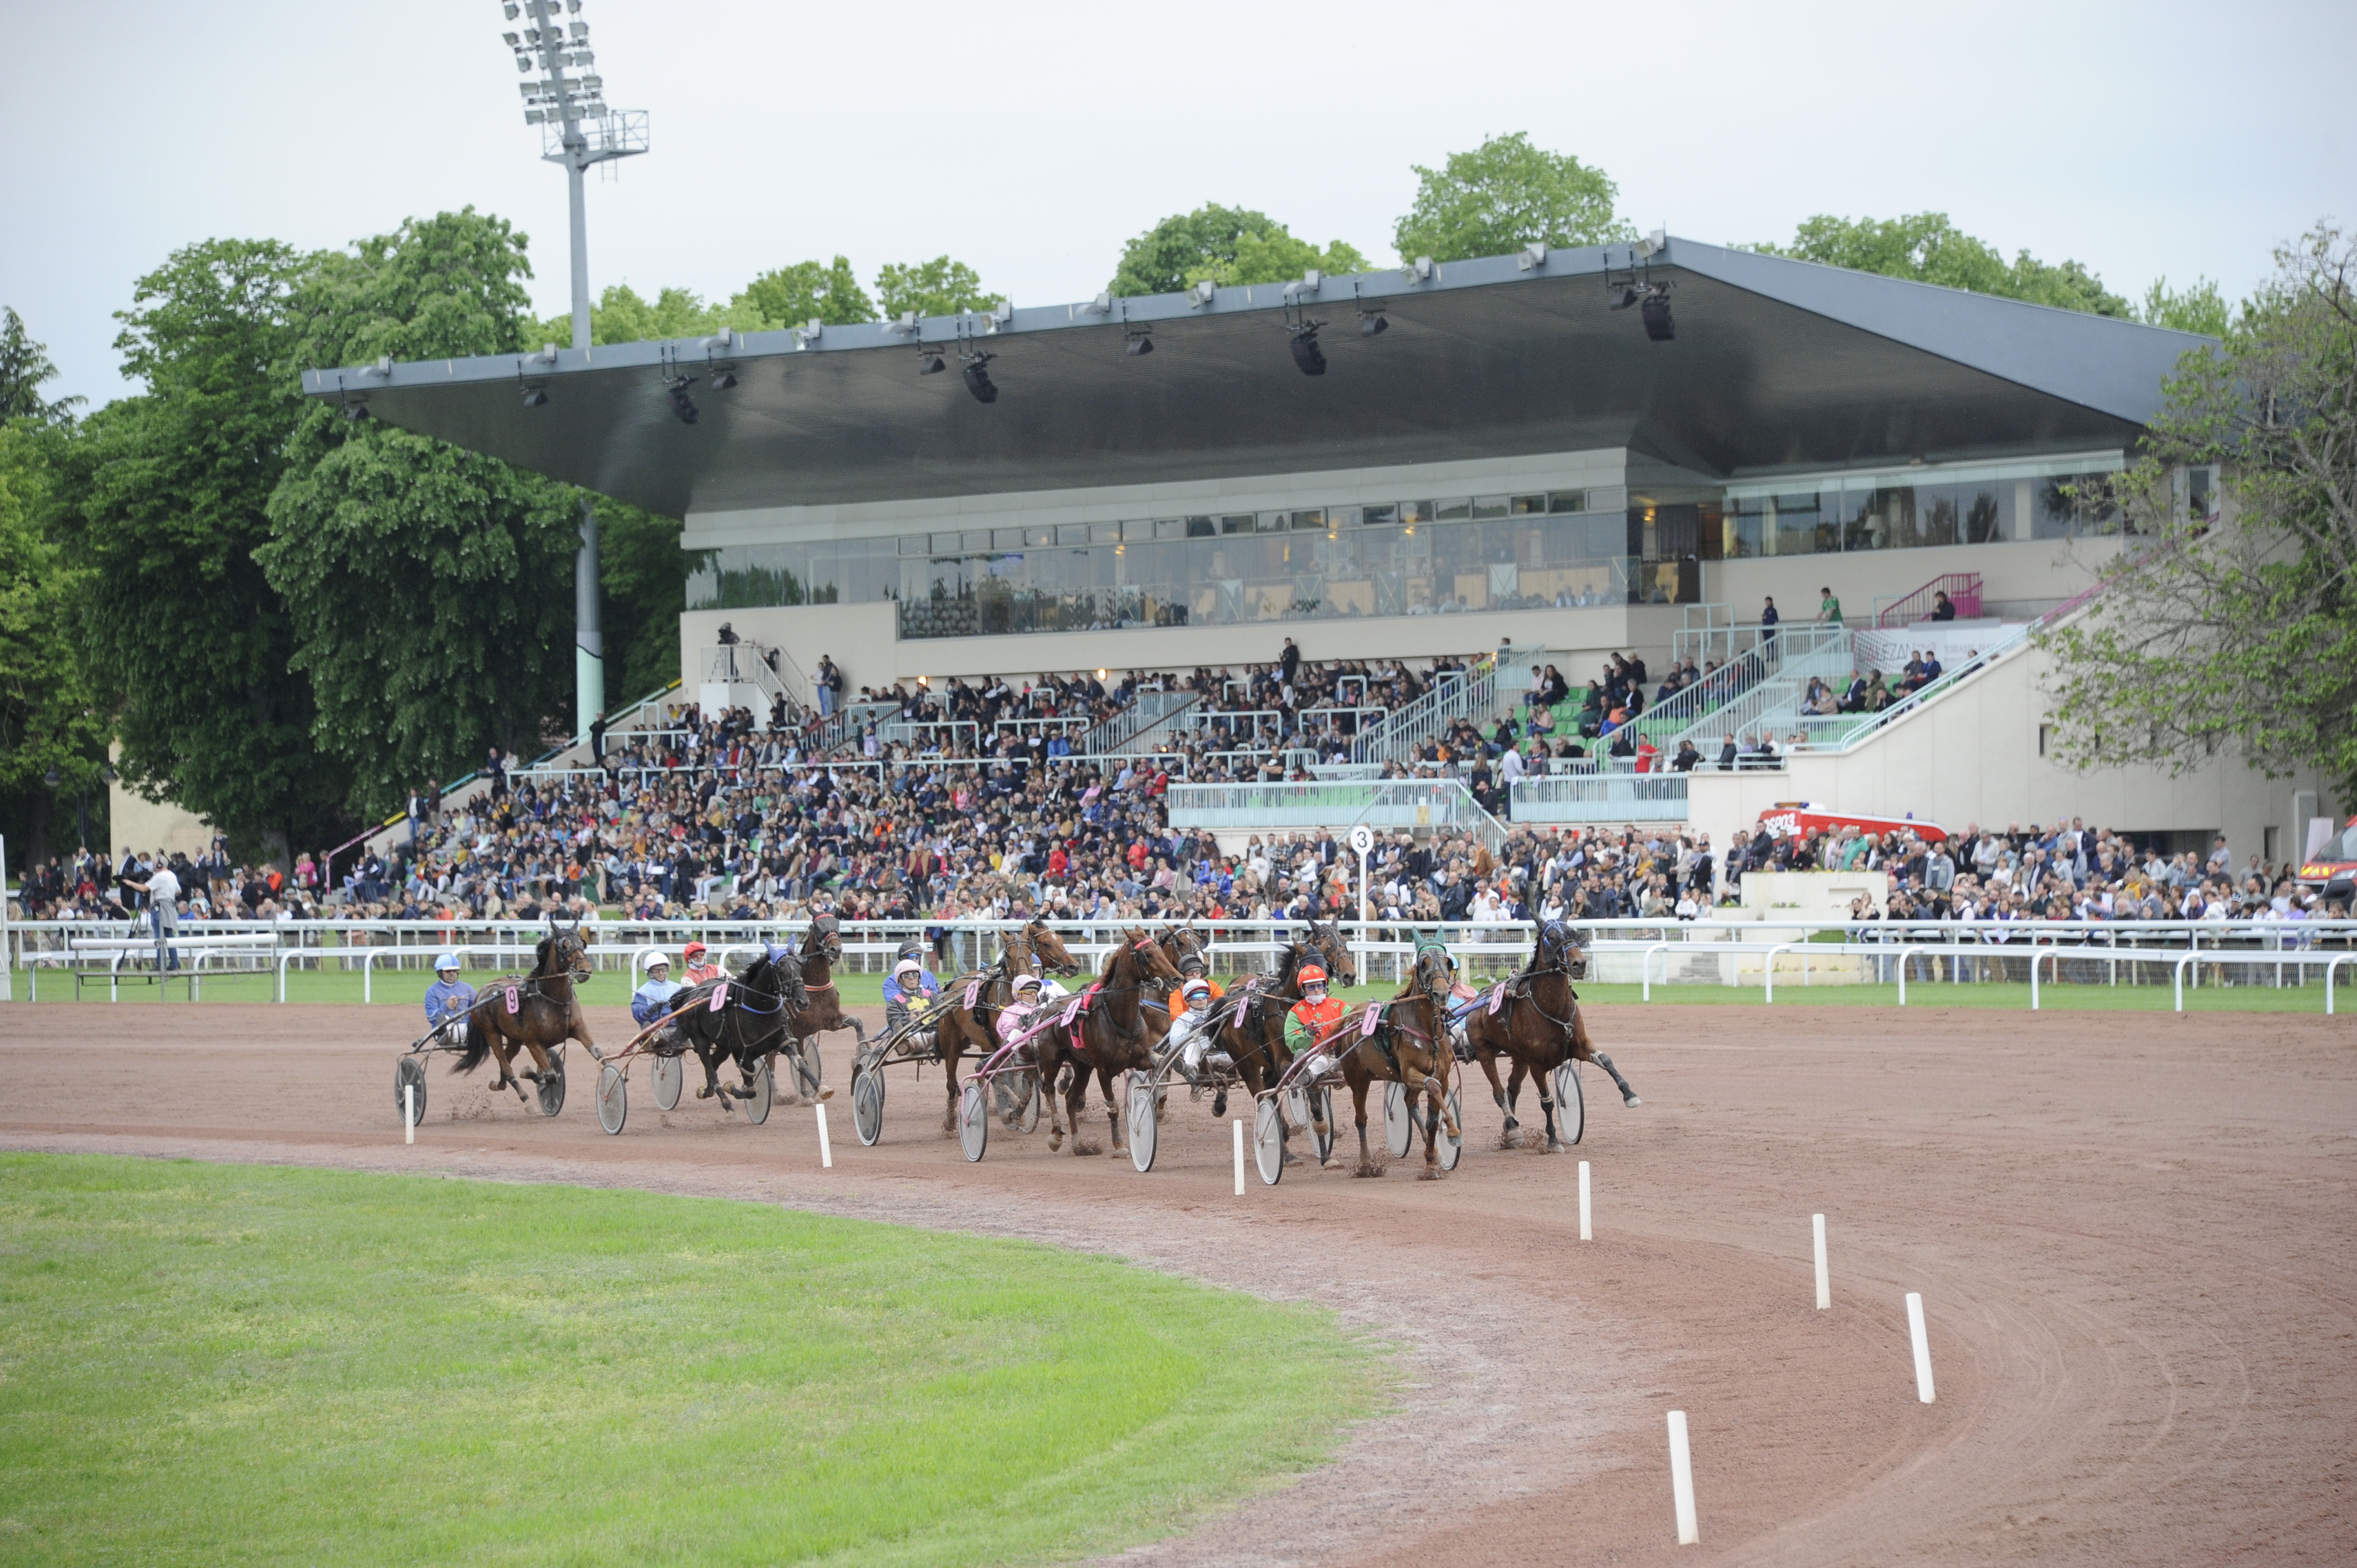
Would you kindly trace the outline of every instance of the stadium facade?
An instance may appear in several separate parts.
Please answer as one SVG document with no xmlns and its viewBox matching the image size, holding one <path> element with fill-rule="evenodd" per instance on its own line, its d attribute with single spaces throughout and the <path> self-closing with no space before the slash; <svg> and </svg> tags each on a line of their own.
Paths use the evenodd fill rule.
<svg viewBox="0 0 2357 1568">
<path fill-rule="evenodd" d="M 2202 339 L 2143 325 L 1667 238 L 1631 247 L 1548 251 L 1354 275 L 846 327 L 307 372 L 308 392 L 683 520 L 683 547 L 697 557 L 681 624 L 683 671 L 696 687 L 720 626 L 781 652 L 793 680 L 830 655 L 857 687 L 1047 670 L 1233 668 L 1275 659 L 1289 636 L 1310 660 L 1407 658 L 1536 647 L 1577 686 L 1615 650 L 1659 662 L 1775 603 L 1788 624 L 1812 619 L 1829 587 L 1855 625 L 1937 583 L 1973 584 L 1981 622 L 2014 627 L 2077 596 L 2122 541 L 2100 479 L 2125 467 L 2177 360 Z M 1723 832 L 1757 811 L 1749 797 L 1841 790 L 1867 807 L 1998 822 L 2081 811 L 2133 832 L 2231 832 L 2238 848 L 2296 854 L 2290 791 L 2226 765 L 2181 779 L 2138 768 L 2088 779 L 2049 759 L 2036 654 L 2013 660 L 1972 724 L 1933 746 L 1928 724 L 1799 776 L 1698 791 L 1692 820 Z M 2186 505 L 2207 505 L 2212 475 L 2177 476 Z"/>
</svg>

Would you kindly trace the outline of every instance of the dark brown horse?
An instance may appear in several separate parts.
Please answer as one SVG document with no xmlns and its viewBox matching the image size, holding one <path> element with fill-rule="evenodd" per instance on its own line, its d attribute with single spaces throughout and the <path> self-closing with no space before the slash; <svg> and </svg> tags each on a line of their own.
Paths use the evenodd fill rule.
<svg viewBox="0 0 2357 1568">
<path fill-rule="evenodd" d="M 788 1049 L 793 1060 L 792 1082 L 784 1094 L 788 1103 L 816 1102 L 831 1098 L 834 1090 L 824 1085 L 817 1054 L 806 1045 L 816 1035 L 849 1028 L 864 1045 L 864 1028 L 857 1020 L 843 1012 L 839 992 L 832 977 L 832 965 L 843 961 L 844 951 L 838 923 L 833 915 L 816 918 L 796 955 L 784 961 L 783 966 L 793 974 L 793 987 L 786 998 L 787 1015 L 780 1047 Z"/>
<path fill-rule="evenodd" d="M 1039 1017 L 1055 1019 L 1032 1037 L 1040 1084 L 1052 1089 L 1065 1067 L 1071 1069 L 1065 1094 L 1076 1156 L 1102 1152 L 1081 1139 L 1078 1126 L 1090 1075 L 1094 1074 L 1105 1100 L 1114 1153 L 1125 1152 L 1121 1099 L 1112 1085 L 1117 1072 L 1152 1069 L 1154 1048 L 1168 1027 L 1167 1011 L 1147 1012 L 1145 992 L 1151 982 L 1177 984 L 1180 973 L 1163 947 L 1144 929 L 1131 927 L 1107 958 L 1095 983 L 1079 999 L 1042 1004 Z M 1065 1129 L 1049 1094 L 1050 1151 L 1061 1149 Z"/>
<path fill-rule="evenodd" d="M 1082 969 L 1055 931 L 1041 918 L 1034 918 L 1020 929 L 1002 937 L 1002 952 L 990 967 L 947 982 L 942 989 L 949 1003 L 938 1026 L 936 1047 L 946 1073 L 947 1103 L 942 1126 L 943 1135 L 954 1135 L 959 1089 L 957 1061 L 969 1050 L 980 1060 L 985 1058 L 998 1047 L 994 1026 L 998 1012 L 1013 1000 L 1013 981 L 1019 973 L 1074 975 Z M 1001 1097 L 1001 1115 L 1011 1126 L 1016 1119 L 1008 1105 L 1009 1097 Z"/>
<path fill-rule="evenodd" d="M 489 1056 L 495 1058 L 499 1074 L 490 1090 L 511 1087 L 526 1105 L 533 1103 L 523 1086 L 526 1081 L 537 1087 L 556 1075 L 550 1050 L 569 1038 L 577 1040 L 595 1055 L 596 1047 L 576 992 L 576 983 L 587 981 L 591 972 L 586 941 L 577 924 L 560 928 L 551 919 L 550 934 L 537 943 L 535 965 L 529 975 L 493 980 L 480 988 L 468 1015 L 468 1043 L 452 1070 L 455 1075 L 471 1072 Z M 518 1074 L 510 1066 L 519 1048 L 529 1052 L 534 1067 Z"/>
<path fill-rule="evenodd" d="M 754 1099 L 756 1079 L 762 1060 L 786 1042 L 794 959 L 782 949 L 770 948 L 735 977 L 705 982 L 674 995 L 666 1007 L 676 1014 L 665 1029 L 695 1052 L 705 1071 L 706 1084 L 698 1090 L 698 1099 L 718 1099 L 725 1112 L 731 1101 Z M 741 1087 L 721 1083 L 716 1073 L 721 1064 L 733 1061 L 740 1071 Z"/>
<path fill-rule="evenodd" d="M 1320 1049 L 1337 1058 L 1352 1099 L 1361 1154 L 1358 1176 L 1377 1175 L 1367 1144 L 1367 1093 L 1372 1082 L 1400 1081 L 1412 1101 L 1420 1096 L 1428 1102 L 1424 1122 L 1426 1161 L 1422 1179 L 1438 1179 L 1437 1139 L 1444 1129 L 1452 1139 L 1462 1135 L 1448 1103 L 1454 1050 L 1447 1030 L 1451 979 L 1446 950 L 1434 945 L 1418 950 L 1414 972 L 1393 1000 L 1383 1006 L 1372 1034 L 1362 1033 L 1363 1009 L 1353 1008 Z M 1325 1096 L 1312 1095 L 1313 1116 L 1319 1113 Z M 1329 1133 L 1322 1123 L 1315 1127 L 1321 1145 L 1328 1142 Z"/>
<path fill-rule="evenodd" d="M 1302 998 L 1297 974 L 1304 964 L 1314 961 L 1328 971 L 1330 986 L 1337 990 L 1357 983 L 1354 961 L 1338 927 L 1316 921 L 1279 953 L 1274 973 L 1252 977 L 1223 1000 L 1221 1029 L 1215 1037 L 1215 1048 L 1229 1054 L 1234 1071 L 1255 1098 L 1266 1092 L 1292 1058 L 1283 1039 L 1286 1014 Z M 1216 1091 L 1211 1113 L 1217 1119 L 1226 1114 L 1226 1092 Z"/>
<path fill-rule="evenodd" d="M 1506 1114 L 1500 1147 L 1512 1147 L 1519 1127 L 1514 1110 L 1526 1075 L 1536 1081 L 1545 1123 L 1547 1153 L 1561 1152 L 1552 1086 L 1554 1070 L 1567 1060 L 1592 1062 L 1606 1070 L 1622 1092 L 1626 1106 L 1642 1103 L 1609 1056 L 1594 1051 L 1572 983 L 1585 974 L 1587 956 L 1572 927 L 1557 919 L 1541 926 L 1531 960 L 1522 972 L 1508 982 L 1491 1012 L 1487 993 L 1465 1020 L 1466 1037 L 1491 1086 L 1495 1101 Z M 1512 1060 L 1511 1080 L 1501 1087 L 1495 1061 L 1501 1054 Z"/>
</svg>

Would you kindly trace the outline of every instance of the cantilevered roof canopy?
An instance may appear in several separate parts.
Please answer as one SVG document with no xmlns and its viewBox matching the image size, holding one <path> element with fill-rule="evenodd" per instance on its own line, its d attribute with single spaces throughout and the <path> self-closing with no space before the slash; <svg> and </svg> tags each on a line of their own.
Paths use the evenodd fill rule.
<svg viewBox="0 0 2357 1568">
<path fill-rule="evenodd" d="M 1650 258 L 1650 279 L 1670 285 L 1675 340 L 1650 341 L 1636 308 L 1608 310 L 1607 277 L 1626 278 L 1633 252 L 1622 246 L 1442 263 L 1421 280 L 1399 269 L 1324 280 L 1313 293 L 1277 284 L 1220 289 L 1209 303 L 1167 295 L 918 321 L 912 333 L 884 324 L 739 336 L 722 347 L 689 339 L 558 350 L 553 363 L 503 357 L 306 372 L 307 392 L 365 404 L 372 416 L 669 514 L 1131 484 L 1626 446 L 1711 475 L 2109 446 L 2128 442 L 2158 405 L 2163 378 L 2200 338 L 2136 324 L 1674 239 Z M 1328 373 L 1305 377 L 1288 350 L 1287 306 L 1319 322 Z M 960 349 L 987 353 L 997 401 L 976 402 L 960 374 Z M 689 376 L 695 424 L 676 418 L 665 378 Z M 947 373 L 920 376 L 920 349 L 945 353 Z M 1360 312 L 1380 309 L 1388 330 L 1363 337 Z M 1125 354 L 1128 334 L 1151 332 L 1151 354 Z M 525 407 L 525 387 L 544 388 L 545 404 Z M 717 391 L 715 368 L 732 371 L 737 385 Z"/>
</svg>

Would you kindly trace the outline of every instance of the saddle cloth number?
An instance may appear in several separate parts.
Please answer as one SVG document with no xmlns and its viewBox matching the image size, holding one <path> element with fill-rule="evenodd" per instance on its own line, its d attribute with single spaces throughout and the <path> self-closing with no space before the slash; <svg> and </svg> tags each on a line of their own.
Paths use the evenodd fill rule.
<svg viewBox="0 0 2357 1568">
<path fill-rule="evenodd" d="M 504 1001 L 505 1010 L 511 1016 L 519 1013 L 521 1001 L 520 989 L 511 985 L 504 988 Z"/>
<path fill-rule="evenodd" d="M 982 983 L 978 979 L 968 982 L 964 993 L 964 1007 L 970 1013 L 974 1010 L 977 1004 L 982 989 Z"/>
<path fill-rule="evenodd" d="M 728 987 L 726 983 L 723 982 L 716 987 L 707 1004 L 708 1010 L 716 1013 L 722 1010 L 725 1004 Z"/>
<path fill-rule="evenodd" d="M 1499 1012 L 1505 995 L 1507 987 L 1505 981 L 1501 981 L 1493 987 L 1486 1010 L 1488 1014 L 1494 1016 Z"/>
<path fill-rule="evenodd" d="M 1377 1031 L 1383 1011 L 1380 1004 L 1372 1002 L 1367 1004 L 1363 1016 L 1360 1032 L 1362 1038 L 1371 1036 Z"/>
</svg>

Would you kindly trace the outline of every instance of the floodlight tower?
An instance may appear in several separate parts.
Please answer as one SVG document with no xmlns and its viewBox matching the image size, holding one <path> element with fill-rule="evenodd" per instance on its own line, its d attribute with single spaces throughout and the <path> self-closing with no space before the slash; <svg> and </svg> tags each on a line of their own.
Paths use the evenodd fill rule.
<svg viewBox="0 0 2357 1568">
<path fill-rule="evenodd" d="M 608 111 L 589 43 L 589 25 L 578 18 L 583 0 L 501 0 L 504 19 L 519 27 L 502 34 L 526 80 L 520 84 L 526 123 L 543 127 L 544 160 L 561 164 L 567 172 L 569 199 L 572 345 L 577 350 L 590 347 L 591 317 L 587 247 L 585 174 L 590 166 L 648 151 L 647 113 Z M 593 718 L 605 708 L 597 528 L 593 505 L 584 499 L 576 564 L 576 741 L 586 739 Z"/>
</svg>

